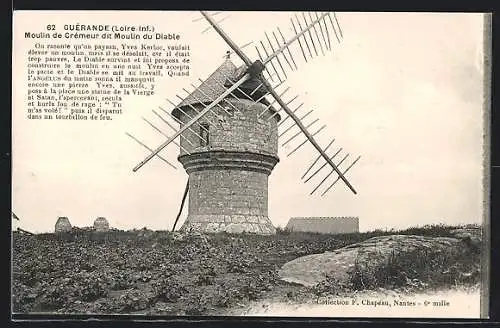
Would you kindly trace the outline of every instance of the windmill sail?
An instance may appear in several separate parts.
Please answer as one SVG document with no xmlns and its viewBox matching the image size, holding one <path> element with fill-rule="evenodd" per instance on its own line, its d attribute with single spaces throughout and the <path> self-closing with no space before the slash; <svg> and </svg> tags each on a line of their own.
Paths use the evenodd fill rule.
<svg viewBox="0 0 500 328">
<path fill-rule="evenodd" d="M 308 47 L 309 57 L 314 57 L 309 46 L 310 41 L 316 55 L 318 54 L 313 36 L 313 31 L 316 35 L 318 43 L 318 47 L 323 51 L 320 36 L 317 31 L 320 27 L 321 22 L 324 22 L 328 18 L 335 33 L 339 25 L 335 26 L 331 18 L 330 13 L 323 13 L 315 19 L 309 14 L 309 21 L 303 12 L 303 22 L 295 15 L 296 21 L 299 27 L 298 31 L 292 19 L 292 24 L 296 35 L 275 50 L 270 39 L 266 33 L 266 38 L 272 50 L 270 55 L 263 42 L 259 42 L 267 56 L 265 60 L 259 60 L 252 62 L 249 58 L 229 37 L 220 27 L 214 19 L 206 12 L 202 12 L 203 15 L 215 30 L 242 60 L 248 68 L 245 74 L 248 78 L 259 79 L 268 92 L 285 112 L 291 118 L 308 140 L 337 174 L 339 178 L 346 184 L 353 193 L 357 193 L 352 185 L 314 138 L 314 135 L 323 129 L 323 127 L 318 131 L 312 134 L 306 129 L 310 126 L 303 125 L 303 123 L 288 106 L 288 105 L 274 89 L 272 85 L 268 82 L 263 73 L 266 72 L 269 76 L 269 71 L 266 66 L 269 63 L 281 82 L 283 81 L 276 67 L 280 67 L 286 78 L 286 73 L 282 64 L 279 59 L 279 55 L 284 55 L 284 51 L 288 49 L 296 41 L 300 42 L 301 38 Z M 322 37 L 325 48 L 331 49 L 329 39 L 325 38 L 323 33 Z M 325 32 L 328 33 L 327 27 L 324 23 Z M 272 61 L 276 60 L 276 66 Z M 302 50 L 306 59 L 304 49 Z M 304 22 L 304 28 L 301 27 Z M 334 16 L 337 23 L 336 15 Z M 306 37 L 309 36 L 309 41 Z M 259 52 L 259 57 L 262 58 Z"/>
<path fill-rule="evenodd" d="M 245 74 L 245 75 L 229 88 L 209 105 L 195 116 L 191 120 L 185 124 L 175 133 L 168 140 L 164 142 L 159 146 L 152 152 L 143 160 L 134 167 L 133 172 L 137 171 L 154 157 L 162 150 L 171 143 L 185 131 L 200 120 L 204 116 L 207 114 L 235 89 L 246 81 L 250 76 L 249 74 Z"/>
<path fill-rule="evenodd" d="M 273 89 L 269 86 L 268 88 L 269 92 L 276 100 L 281 107 L 295 123 L 306 137 L 309 141 L 320 154 L 338 175 L 342 181 L 346 184 L 353 193 L 357 193 L 353 186 L 351 184 L 345 177 L 343 173 L 339 170 L 337 166 L 325 152 L 314 138 L 314 136 L 308 131 L 306 126 L 303 123 L 296 115 L 293 111 L 288 108 L 288 106 Z M 266 88 L 267 86 L 265 82 Z"/>
<path fill-rule="evenodd" d="M 181 138 L 184 131 L 192 131 L 192 127 L 196 124 L 206 130 L 205 126 L 201 122 L 202 118 L 210 124 L 214 124 L 209 114 L 213 117 L 218 117 L 217 108 L 227 112 L 230 105 L 236 109 L 226 98 L 231 97 L 245 99 L 256 102 L 267 103 L 267 107 L 261 114 L 276 105 L 277 111 L 273 107 L 270 119 L 283 110 L 287 115 L 280 125 L 290 117 L 293 123 L 279 137 L 296 127 L 300 130 L 286 141 L 284 145 L 290 143 L 301 135 L 307 137 L 287 155 L 291 156 L 307 143 L 311 144 L 319 154 L 318 158 L 322 158 L 332 170 L 314 190 L 315 191 L 335 172 L 337 178 L 325 192 L 329 190 L 338 180 L 342 180 L 354 194 L 358 193 L 347 179 L 344 174 L 359 160 L 359 156 L 343 173 L 338 166 L 326 152 L 329 145 L 324 148 L 320 146 L 314 137 L 323 131 L 327 125 L 321 126 L 311 133 L 309 129 L 320 120 L 316 119 L 309 123 L 302 122 L 311 111 L 299 118 L 296 114 L 303 103 L 292 110 L 289 106 L 296 100 L 297 95 L 290 100 L 285 100 L 284 95 L 289 88 L 279 94 L 276 89 L 288 78 L 287 69 L 293 70 L 297 68 L 296 60 L 293 56 L 292 47 L 298 47 L 303 55 L 306 62 L 310 59 L 331 49 L 331 35 L 335 35 L 339 42 L 343 34 L 335 14 L 329 13 L 302 13 L 301 18 L 297 15 L 291 21 L 294 35 L 286 41 L 286 37 L 279 28 L 270 35 L 265 33 L 266 46 L 264 42 L 260 41 L 261 48 L 256 47 L 259 59 L 253 62 L 219 25 L 208 12 L 200 12 L 211 26 L 224 40 L 235 54 L 239 56 L 244 63 L 242 67 L 219 71 L 219 77 L 211 86 L 203 80 L 201 85 L 191 93 L 184 89 L 189 95 L 184 99 L 178 96 L 182 101 L 176 107 L 173 102 L 169 101 L 175 107 L 172 113 L 178 124 L 181 113 L 188 118 L 167 140 L 150 152 L 148 156 L 134 167 L 133 172 L 137 171 L 177 138 Z M 188 115 L 182 108 L 186 106 L 192 108 L 194 114 Z M 274 76 L 279 80 L 278 85 L 273 86 Z M 195 108 L 191 103 L 202 104 L 201 108 Z M 271 96 L 273 101 L 269 102 L 265 96 Z M 320 160 L 316 159 L 308 171 Z M 200 139 L 204 137 L 193 131 Z M 320 169 L 311 176 L 306 182 L 312 178 Z"/>
<path fill-rule="evenodd" d="M 296 70 L 298 67 L 294 58 L 292 48 L 294 47 L 302 53 L 305 62 L 321 54 L 325 56 L 325 51 L 332 51 L 330 35 L 336 35 L 338 43 L 342 39 L 338 37 L 337 28 L 342 36 L 340 26 L 336 17 L 335 13 L 312 13 L 302 13 L 301 17 L 297 14 L 291 20 L 291 29 L 295 34 L 287 41 L 281 29 L 277 28 L 277 30 L 272 32 L 274 38 L 270 38 L 266 32 L 264 37 L 268 42 L 269 49 L 267 49 L 263 42 L 260 42 L 262 50 L 256 49 L 261 61 L 265 65 L 270 64 L 274 71 L 278 71 L 275 67 L 280 67 L 285 80 L 288 72 L 285 65 L 280 61 L 280 56 L 287 63 L 290 70 Z M 262 58 L 261 53 L 267 53 L 267 58 Z M 265 71 L 269 76 L 269 70 Z"/>
</svg>

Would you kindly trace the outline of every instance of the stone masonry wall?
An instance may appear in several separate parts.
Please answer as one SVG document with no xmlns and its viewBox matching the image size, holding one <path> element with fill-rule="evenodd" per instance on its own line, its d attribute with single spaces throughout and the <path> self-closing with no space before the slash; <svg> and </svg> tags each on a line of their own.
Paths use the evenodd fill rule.
<svg viewBox="0 0 500 328">
<path fill-rule="evenodd" d="M 268 177 L 278 160 L 278 134 L 276 128 L 278 117 L 268 119 L 271 112 L 266 112 L 262 117 L 258 117 L 265 109 L 264 105 L 244 100 L 231 99 L 231 102 L 239 111 L 225 105 L 230 114 L 218 108 L 219 119 L 212 115 L 202 122 L 209 125 L 209 144 L 203 147 L 200 138 L 191 131 L 184 131 L 181 145 L 190 155 L 181 149 L 179 159 L 189 175 L 189 199 L 188 216 L 181 230 L 192 230 L 208 232 L 224 231 L 233 233 L 250 232 L 265 234 L 275 233 L 275 229 L 268 217 Z M 183 108 L 187 115 L 192 117 L 197 114 L 191 109 Z M 180 118 L 182 122 L 188 122 L 190 118 L 183 114 Z M 201 128 L 198 124 L 194 129 L 203 136 Z"/>
<path fill-rule="evenodd" d="M 191 173 L 189 178 L 190 188 L 192 191 L 189 195 L 189 213 L 195 215 L 244 215 L 267 216 L 268 208 L 267 200 L 268 186 L 268 177 L 265 173 L 248 171 L 232 170 L 205 170 Z"/>
<path fill-rule="evenodd" d="M 199 124 L 194 124 L 191 130 L 187 130 L 182 134 L 181 141 L 181 146 L 190 153 L 211 150 L 244 151 L 276 155 L 278 150 L 278 135 L 276 130 L 277 120 L 277 115 L 270 119 L 270 111 L 265 112 L 261 118 L 257 117 L 267 108 L 262 104 L 257 104 L 248 100 L 237 100 L 233 99 L 228 101 L 240 111 L 233 108 L 229 105 L 224 105 L 229 114 L 221 108 L 217 107 L 215 112 L 219 115 L 219 119 L 210 113 L 199 122 L 208 125 L 209 135 L 209 146 L 202 146 L 200 138 L 195 133 L 202 136 L 202 128 Z M 180 120 L 185 123 L 197 114 L 191 107 L 184 107 L 183 110 L 187 115 L 182 114 Z M 199 111 L 204 108 L 200 105 L 193 105 Z M 181 148 L 180 155 L 187 154 Z"/>
</svg>

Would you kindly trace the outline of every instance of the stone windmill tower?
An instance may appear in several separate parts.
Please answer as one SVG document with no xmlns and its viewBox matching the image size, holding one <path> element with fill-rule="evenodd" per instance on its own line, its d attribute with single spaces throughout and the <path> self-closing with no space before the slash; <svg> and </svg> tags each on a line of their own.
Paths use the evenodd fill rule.
<svg viewBox="0 0 500 328">
<path fill-rule="evenodd" d="M 308 15 L 309 20 L 303 15 L 304 21 L 291 19 L 295 34 L 287 42 L 279 29 L 279 34 L 273 33 L 275 43 L 266 35 L 270 50 L 261 41 L 261 48 L 256 48 L 259 59 L 251 61 L 242 50 L 229 38 L 208 13 L 202 12 L 203 16 L 228 44 L 245 64 L 238 68 L 229 57 L 206 79 L 198 86 L 192 85 L 193 91 L 184 90 L 188 95 L 177 104 L 168 100 L 174 108 L 171 112 L 161 108 L 163 116 L 153 109 L 154 114 L 166 125 L 174 131 L 173 135 L 166 135 L 161 128 L 144 118 L 147 123 L 168 139 L 153 150 L 130 134 L 133 139 L 151 153 L 133 168 L 135 172 L 155 157 L 171 166 L 176 167 L 159 153 L 171 142 L 180 148 L 179 160 L 189 176 L 181 206 L 181 212 L 187 195 L 189 195 L 188 216 L 181 229 L 208 232 L 250 232 L 270 235 L 276 231 L 268 217 L 268 178 L 278 161 L 278 140 L 289 132 L 290 136 L 282 145 L 289 144 L 299 136 L 303 136 L 288 156 L 309 142 L 319 153 L 302 178 L 307 182 L 319 173 L 331 169 L 311 194 L 315 192 L 334 173 L 333 182 L 323 193 L 327 192 L 338 180 L 342 180 L 355 194 L 356 192 L 344 175 L 360 158 L 355 159 L 342 173 L 338 167 L 347 159 L 348 154 L 335 165 L 334 159 L 342 151 L 341 147 L 332 157 L 326 153 L 334 139 L 325 147 L 321 147 L 314 137 L 324 129 L 325 124 L 312 134 L 307 130 L 319 120 L 306 124 L 302 122 L 312 111 L 297 116 L 302 105 L 288 107 L 298 96 L 286 101 L 282 99 L 289 88 L 279 94 L 277 90 L 286 80 L 287 71 L 281 63 L 286 62 L 293 71 L 297 68 L 291 49 L 292 45 L 299 46 L 305 60 L 309 60 L 305 50 L 306 45 L 311 59 L 313 46 L 317 56 L 320 46 L 322 51 L 331 49 L 330 36 L 342 33 L 334 14 L 335 26 L 330 13 Z M 308 174 L 321 158 L 325 162 L 306 179 Z M 314 44 L 312 30 L 318 38 Z M 287 127 L 282 123 L 287 121 L 292 124 Z M 287 116 L 281 120 L 280 111 Z M 265 53 L 267 58 L 262 58 L 261 53 Z M 281 35 L 281 43 L 276 36 Z"/>
<path fill-rule="evenodd" d="M 278 135 L 276 127 L 281 116 L 275 115 L 271 120 L 267 119 L 275 112 L 271 106 L 266 114 L 259 117 L 269 104 L 264 100 L 256 102 L 262 95 L 259 91 L 253 95 L 255 100 L 242 97 L 228 98 L 219 116 L 211 119 L 201 119 L 199 125 L 193 130 L 186 130 L 180 139 L 180 155 L 178 159 L 182 164 L 189 175 L 189 196 L 188 217 L 181 229 L 186 230 L 268 233 L 274 233 L 275 229 L 268 217 L 268 177 L 278 161 Z M 237 68 L 228 57 L 223 64 L 173 110 L 172 115 L 184 125 L 214 99 L 224 93 L 226 80 L 237 72 Z"/>
</svg>

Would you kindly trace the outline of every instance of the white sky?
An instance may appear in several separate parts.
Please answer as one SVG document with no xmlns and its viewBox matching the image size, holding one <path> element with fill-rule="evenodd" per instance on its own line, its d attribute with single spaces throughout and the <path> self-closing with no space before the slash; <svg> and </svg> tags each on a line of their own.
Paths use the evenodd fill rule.
<svg viewBox="0 0 500 328">
<path fill-rule="evenodd" d="M 482 221 L 482 135 L 483 131 L 482 92 L 482 14 L 337 13 L 344 35 L 343 42 L 333 47 L 333 51 L 305 63 L 299 51 L 294 56 L 300 69 L 288 75 L 289 95 L 298 94 L 306 110 L 315 109 L 311 117 L 328 126 L 317 138 L 324 147 L 333 136 L 337 139 L 331 149 L 341 148 L 350 153 L 351 161 L 360 154 L 361 159 L 346 176 L 359 193 L 355 195 L 340 181 L 324 197 L 308 195 L 327 172 L 305 185 L 299 178 L 317 155 L 309 144 L 290 157 L 285 156 L 294 146 L 281 147 L 279 163 L 269 178 L 269 217 L 276 226 L 284 226 L 291 216 L 360 216 L 360 229 L 397 228 L 434 223 L 458 224 Z M 171 109 L 165 98 L 173 99 L 198 78 L 205 78 L 222 63 L 227 47 L 214 31 L 200 34 L 208 26 L 205 21 L 191 22 L 200 14 L 189 12 L 102 12 L 43 13 L 17 12 L 14 19 L 13 198 L 13 210 L 21 218 L 20 227 L 35 232 L 52 231 L 58 216 L 67 216 L 74 226 L 90 226 L 98 215 L 106 217 L 112 226 L 124 229 L 147 227 L 151 229 L 170 229 L 178 211 L 187 176 L 180 165 L 176 171 L 155 159 L 134 174 L 131 169 L 148 154 L 124 134 L 127 130 L 154 147 L 164 140 L 142 121 L 141 116 L 156 119 L 151 110 L 161 106 Z M 124 98 L 124 116 L 110 122 L 54 121 L 30 121 L 25 118 L 25 81 L 24 54 L 35 42 L 23 39 L 24 31 L 43 31 L 48 23 L 60 26 L 67 24 L 151 24 L 159 31 L 180 33 L 184 42 L 191 44 L 192 76 L 185 78 L 164 78 L 157 81 L 157 96 Z M 278 26 L 288 37 L 291 13 L 235 12 L 219 16 L 230 16 L 221 24 L 233 40 L 242 45 L 250 41 L 265 40 L 264 32 L 270 32 Z M 163 154 L 175 163 L 178 150 L 173 144 Z M 253 45 L 244 49 L 254 58 Z"/>
</svg>

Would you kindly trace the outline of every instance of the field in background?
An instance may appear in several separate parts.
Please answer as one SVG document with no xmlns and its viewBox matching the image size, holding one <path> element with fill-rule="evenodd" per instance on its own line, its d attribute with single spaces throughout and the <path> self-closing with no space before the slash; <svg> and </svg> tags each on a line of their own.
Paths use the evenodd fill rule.
<svg viewBox="0 0 500 328">
<path fill-rule="evenodd" d="M 330 295 L 368 289 L 386 288 L 403 290 L 452 288 L 458 285 L 478 285 L 480 254 L 477 249 L 465 252 L 451 261 L 443 261 L 448 257 L 422 259 L 423 255 L 417 252 L 402 260 L 389 260 L 383 271 L 372 277 L 369 284 L 359 284 L 359 278 L 373 274 L 365 272 L 354 272 L 349 283 L 341 286 L 329 281 L 312 288 L 288 284 L 278 279 L 277 271 L 284 263 L 301 256 L 334 250 L 372 237 L 396 234 L 451 237 L 456 226 L 435 225 L 396 230 L 336 235 L 290 232 L 279 229 L 277 234 L 272 236 L 215 234 L 207 235 L 190 235 L 150 230 L 96 232 L 78 229 L 68 233 L 30 235 L 13 232 L 13 311 L 17 313 L 40 312 L 63 313 L 130 313 L 172 315 L 198 315 L 223 314 L 227 309 L 272 295 L 293 299 Z M 431 263 L 416 268 L 410 263 Z M 463 271 L 468 271 L 467 279 L 463 278 Z"/>
</svg>

